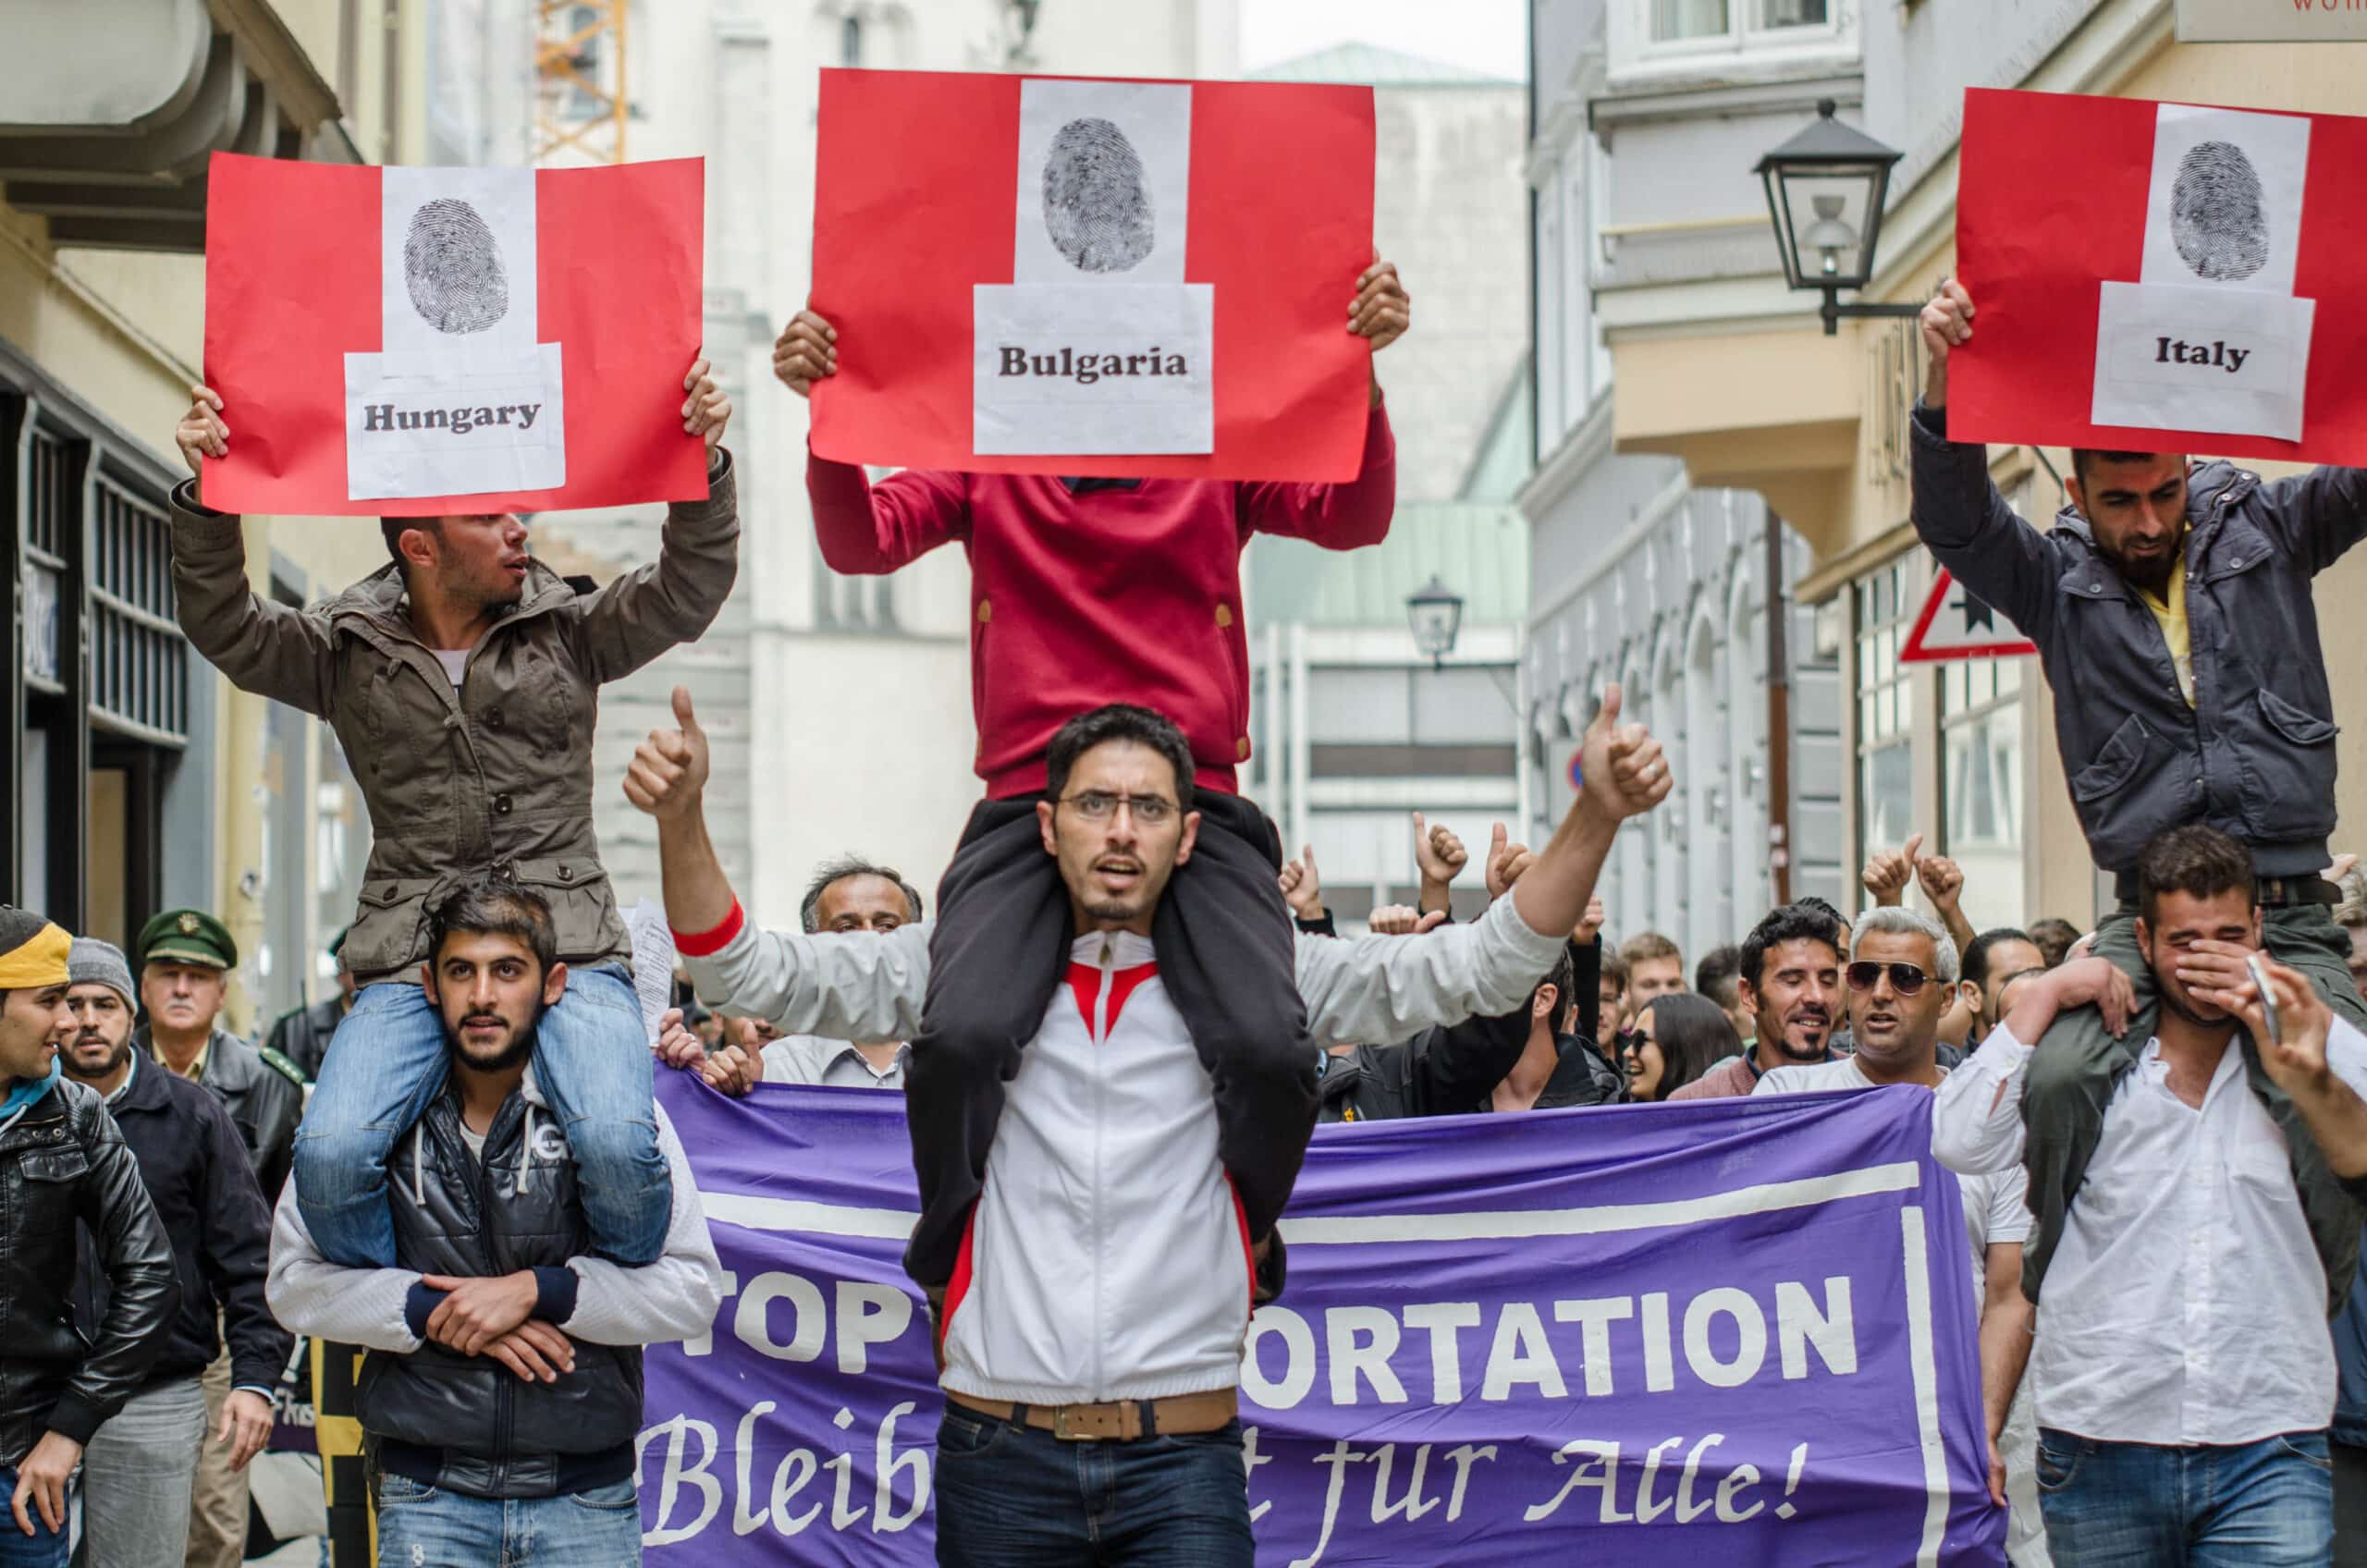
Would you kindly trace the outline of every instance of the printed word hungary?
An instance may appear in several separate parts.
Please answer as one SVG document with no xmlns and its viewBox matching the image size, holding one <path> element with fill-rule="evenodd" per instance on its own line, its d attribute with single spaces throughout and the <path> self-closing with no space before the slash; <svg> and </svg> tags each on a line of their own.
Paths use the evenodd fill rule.
<svg viewBox="0 0 2367 1568">
<path fill-rule="evenodd" d="M 504 426 L 523 430 L 531 429 L 544 404 L 538 402 L 487 407 L 398 410 L 393 403 L 374 403 L 362 406 L 364 434 L 399 430 L 447 429 L 456 435 Z"/>
</svg>

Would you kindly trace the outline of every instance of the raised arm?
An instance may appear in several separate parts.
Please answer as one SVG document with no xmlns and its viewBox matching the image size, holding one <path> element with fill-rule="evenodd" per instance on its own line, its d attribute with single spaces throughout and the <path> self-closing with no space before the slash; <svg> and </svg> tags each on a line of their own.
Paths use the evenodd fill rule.
<svg viewBox="0 0 2367 1568">
<path fill-rule="evenodd" d="M 624 783 L 626 796 L 658 823 L 662 896 L 678 950 L 702 998 L 734 1013 L 764 1018 L 786 1033 L 860 1040 L 907 1039 L 917 1034 L 926 983 L 927 924 L 910 925 L 884 937 L 865 934 L 812 936 L 757 930 L 749 925 L 709 838 L 703 809 L 703 789 L 709 773 L 709 749 L 686 688 L 676 688 L 673 700 L 679 729 L 655 731 L 637 749 Z"/>
<path fill-rule="evenodd" d="M 2321 467 L 2301 474 L 2263 484 L 2261 512 L 2287 551 L 2302 561 L 2312 574 L 2328 570 L 2340 557 L 2367 535 L 2367 469 Z"/>
<path fill-rule="evenodd" d="M 1924 398 L 1911 417 L 1911 520 L 1919 537 L 1957 581 L 1988 604 L 2003 611 L 2024 634 L 2043 644 L 2053 607 L 2054 564 L 2044 536 L 2014 513 L 1990 478 L 1986 446 L 1948 440 L 1945 410 L 1950 353 L 1973 337 L 1974 306 L 1961 285 L 1950 281 L 1924 310 L 1919 325 L 1928 360 Z"/>
<path fill-rule="evenodd" d="M 322 717 L 329 714 L 332 643 L 325 616 L 299 610 L 253 592 L 249 582 L 240 518 L 207 508 L 199 498 L 199 480 L 176 486 L 172 496 L 172 566 L 177 619 L 193 647 L 239 688 Z M 193 475 L 202 476 L 203 459 L 227 457 L 229 435 L 219 395 L 202 386 L 192 387 L 192 405 L 176 430 L 176 442 Z"/>
<path fill-rule="evenodd" d="M 1245 534 L 1260 532 L 1306 539 L 1325 548 L 1344 550 L 1379 543 L 1386 536 L 1393 512 L 1396 483 L 1393 436 L 1376 376 L 1368 379 L 1369 411 L 1361 468 L 1355 479 L 1344 484 L 1244 483 L 1236 490 L 1238 516 Z M 1356 279 L 1356 290 L 1348 306 L 1348 332 L 1368 339 L 1377 356 L 1410 327 L 1410 300 L 1393 264 L 1382 259 L 1376 245 L 1371 264 Z"/>
<path fill-rule="evenodd" d="M 1620 689 L 1613 685 L 1586 737 L 1580 766 L 1585 785 L 1554 838 L 1478 921 L 1467 925 L 1446 925 L 1410 938 L 1370 937 L 1351 943 L 1302 936 L 1296 949 L 1299 986 L 1306 1002 L 1309 1030 L 1318 1046 L 1405 1038 L 1429 1027 L 1508 1012 L 1523 1005 L 1587 913 L 1600 870 L 1622 819 L 1651 809 L 1669 791 L 1670 777 L 1659 745 L 1640 726 L 1619 726 Z"/>
<path fill-rule="evenodd" d="M 2108 960 L 2090 958 L 2068 963 L 2020 985 L 2006 1016 L 1971 1057 L 1948 1074 L 1936 1091 L 1933 1117 L 1933 1155 L 1957 1173 L 1971 1175 L 2008 1170 L 2021 1159 L 2024 1145 L 2021 1097 L 2031 1050 L 2063 1009 L 2098 1004 L 2107 1028 L 2116 1035 L 2125 1032 L 2135 1001 L 2129 979 Z"/>
<path fill-rule="evenodd" d="M 969 525 L 967 484 L 960 473 L 908 470 L 873 484 L 863 466 L 822 459 L 808 449 L 807 485 L 817 542 L 825 562 L 835 571 L 854 576 L 890 573 L 942 544 L 966 535 Z M 800 397 L 808 397 L 815 383 L 837 374 L 839 332 L 830 323 L 808 308 L 792 318 L 777 340 L 774 355 L 775 376 Z"/>
<path fill-rule="evenodd" d="M 711 625 L 736 581 L 739 526 L 733 463 L 720 442 L 732 410 L 701 358 L 684 376 L 684 432 L 705 437 L 709 493 L 705 499 L 669 503 L 657 560 L 612 580 L 583 602 L 580 629 L 595 680 L 618 680 L 678 644 L 697 640 Z"/>
</svg>

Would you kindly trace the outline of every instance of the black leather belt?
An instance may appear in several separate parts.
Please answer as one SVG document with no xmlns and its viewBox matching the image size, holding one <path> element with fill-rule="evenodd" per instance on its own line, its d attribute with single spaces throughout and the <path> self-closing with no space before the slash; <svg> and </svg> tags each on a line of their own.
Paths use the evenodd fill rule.
<svg viewBox="0 0 2367 1568">
<path fill-rule="evenodd" d="M 2340 903 L 2342 895 L 2339 887 L 2315 875 L 2299 876 L 2258 878 L 2256 882 L 2256 902 L 2265 909 L 2313 904 L 2332 907 Z M 2137 910 L 2140 900 L 2138 874 L 2132 870 L 2117 873 L 2116 879 L 2116 894 L 2125 909 Z"/>
</svg>

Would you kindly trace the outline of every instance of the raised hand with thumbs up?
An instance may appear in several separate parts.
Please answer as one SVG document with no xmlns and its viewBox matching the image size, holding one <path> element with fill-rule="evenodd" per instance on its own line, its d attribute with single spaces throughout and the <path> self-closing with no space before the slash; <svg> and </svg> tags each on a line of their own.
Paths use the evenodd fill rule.
<svg viewBox="0 0 2367 1568">
<path fill-rule="evenodd" d="M 637 748 L 624 781 L 624 792 L 637 808 L 660 820 L 679 818 L 699 802 L 710 768 L 708 740 L 696 719 L 688 688 L 677 686 L 671 698 L 678 729 L 654 729 Z"/>
<path fill-rule="evenodd" d="M 1524 925 L 1563 942 L 1586 918 L 1605 858 L 1622 821 L 1657 807 L 1672 788 L 1672 775 L 1660 743 L 1642 724 L 1622 724 L 1623 692 L 1615 683 L 1605 688 L 1601 704 L 1585 734 L 1574 771 L 1580 783 L 1576 801 L 1549 842 L 1532 856 L 1510 840 L 1510 834 L 1501 824 L 1494 829 L 1489 860 L 1491 892 L 1509 883 L 1511 900 Z"/>
<path fill-rule="evenodd" d="M 1861 875 L 1861 884 L 1878 906 L 1902 905 L 1906 889 L 1917 875 L 1924 836 L 1919 832 L 1908 839 L 1903 848 L 1895 851 L 1877 851 L 1870 858 Z"/>
</svg>

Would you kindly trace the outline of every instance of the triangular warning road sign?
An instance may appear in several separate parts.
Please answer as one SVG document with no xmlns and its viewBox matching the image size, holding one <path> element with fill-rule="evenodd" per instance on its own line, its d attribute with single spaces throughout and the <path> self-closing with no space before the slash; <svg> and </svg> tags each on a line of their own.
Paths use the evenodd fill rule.
<svg viewBox="0 0 2367 1568">
<path fill-rule="evenodd" d="M 1998 610 L 1956 583 L 1948 570 L 1941 569 L 1898 658 L 1905 663 L 2035 655 L 2039 650 Z"/>
</svg>

